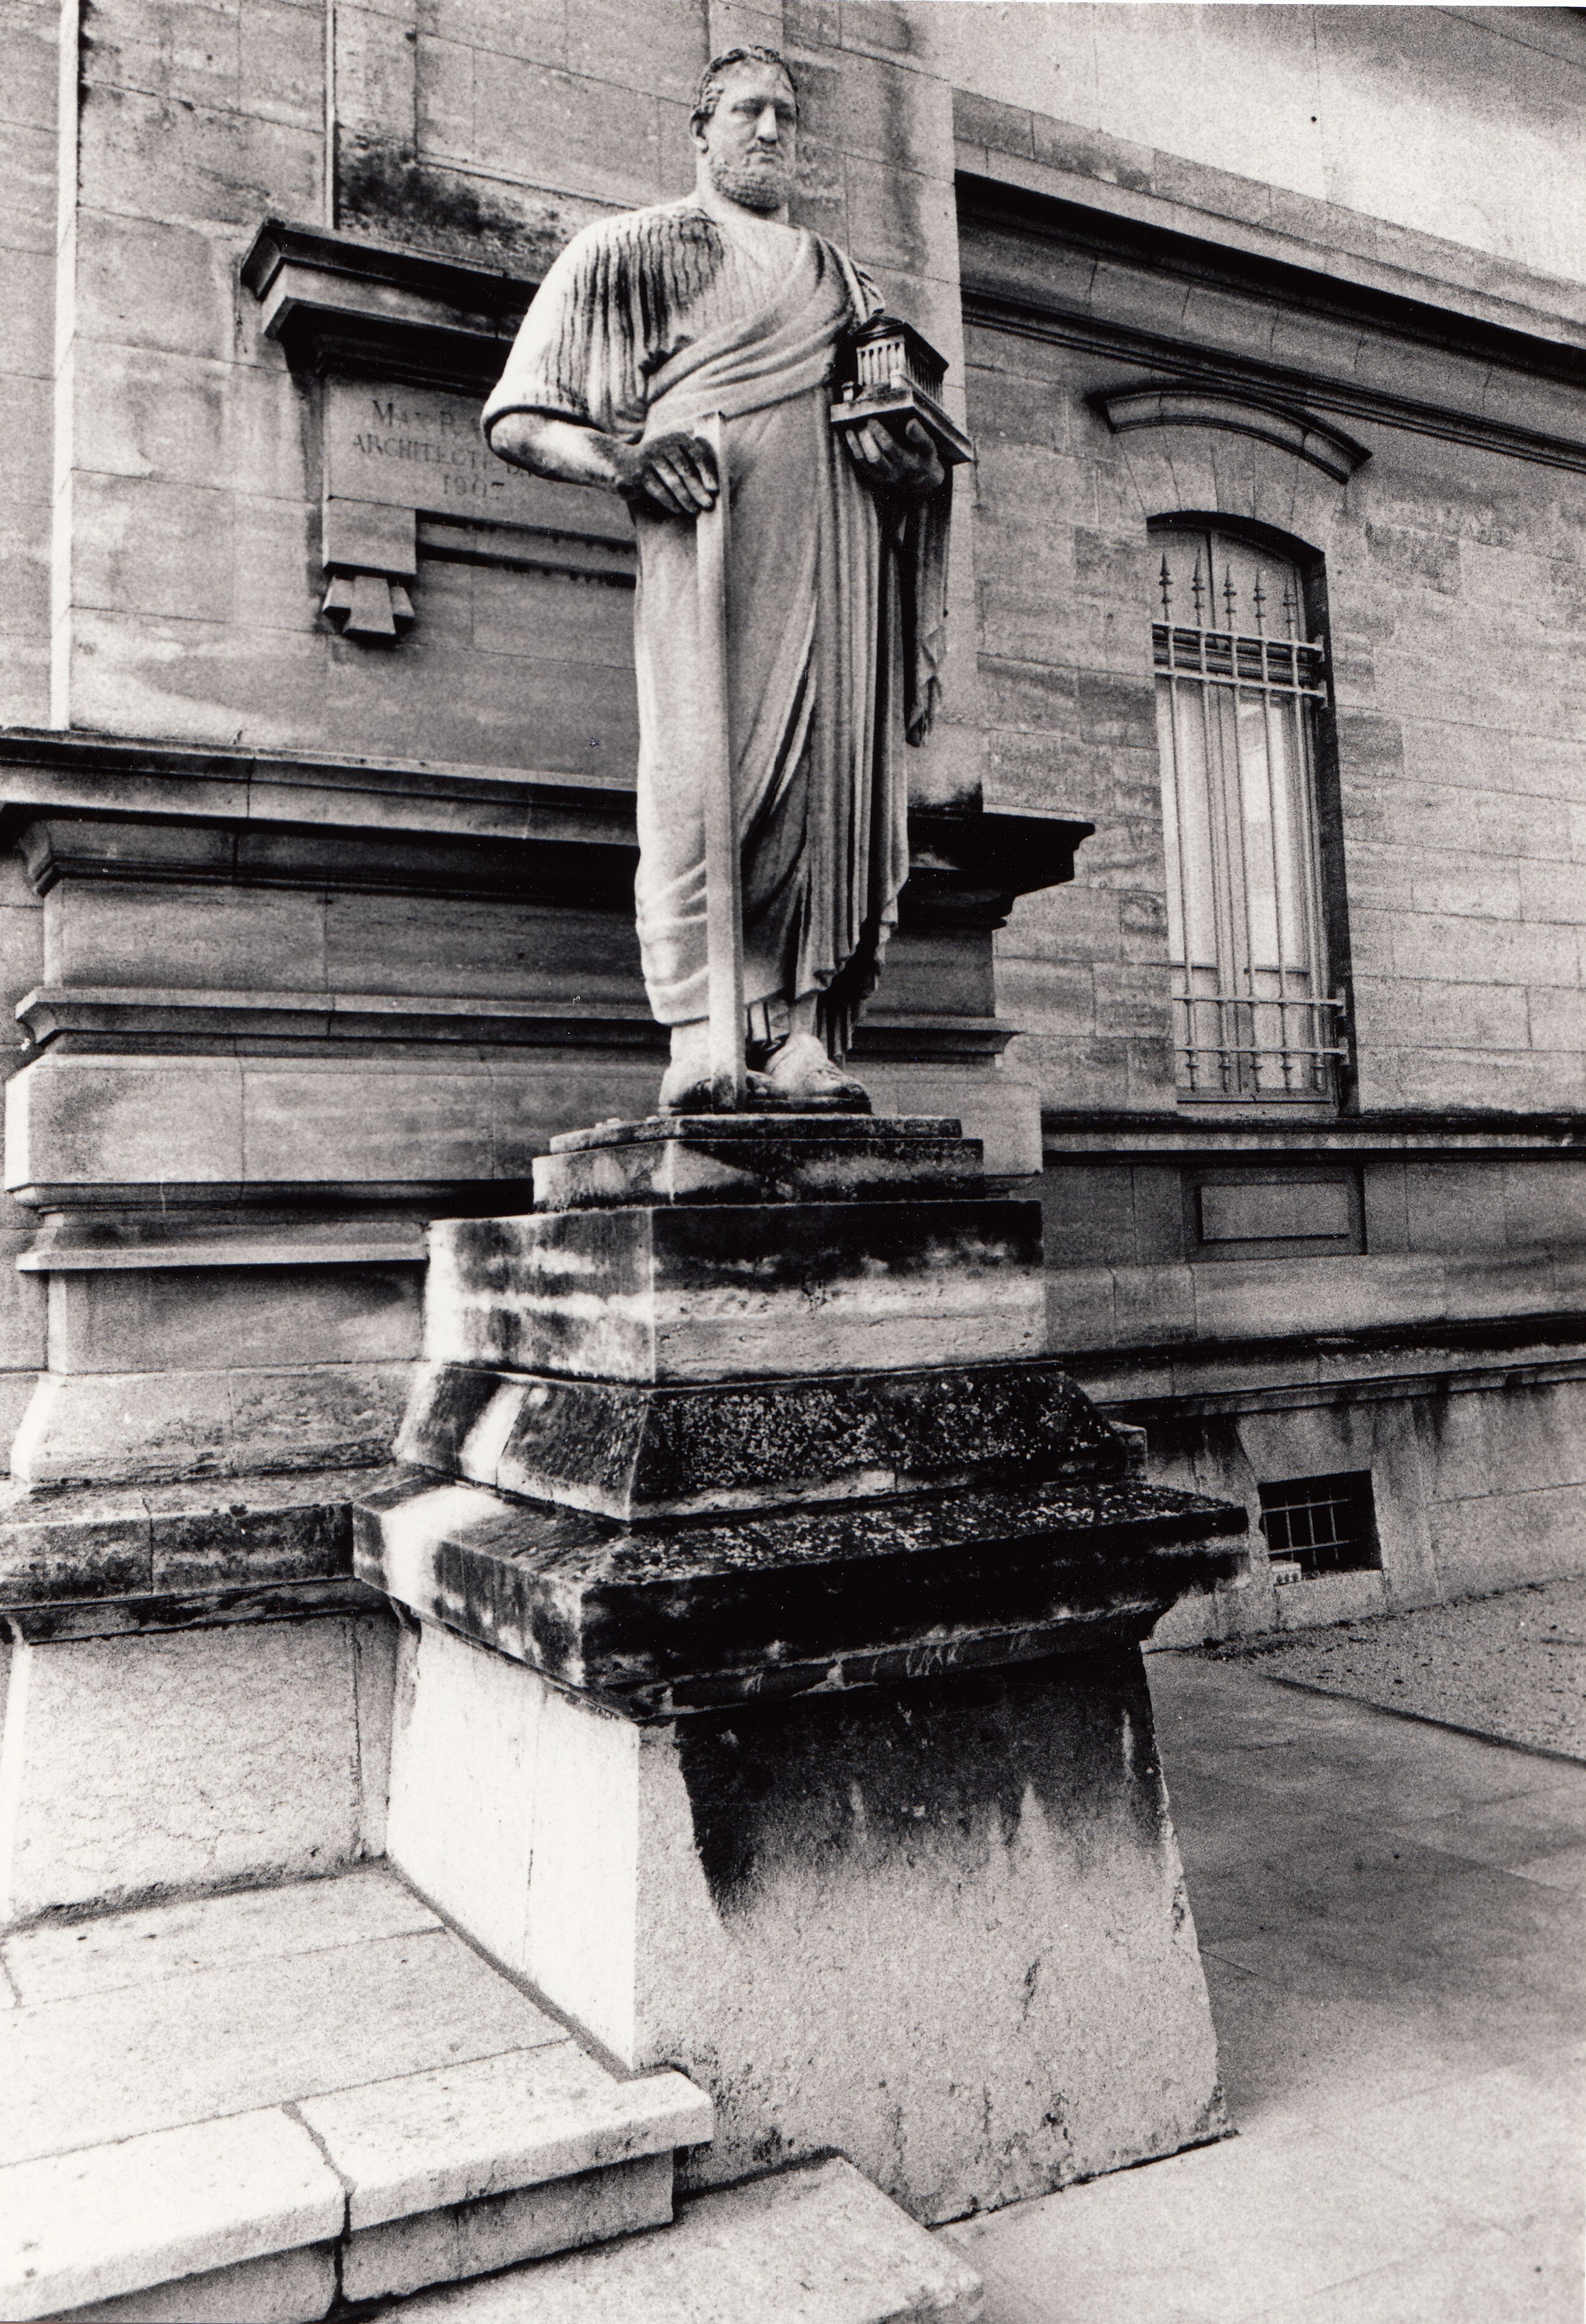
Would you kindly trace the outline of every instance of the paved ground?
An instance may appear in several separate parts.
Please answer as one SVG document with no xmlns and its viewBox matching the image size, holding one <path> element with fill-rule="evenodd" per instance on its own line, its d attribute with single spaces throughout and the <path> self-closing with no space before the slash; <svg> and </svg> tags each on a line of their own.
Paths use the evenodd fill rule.
<svg viewBox="0 0 1586 2324">
<path fill-rule="evenodd" d="M 986 2324 L 1580 2324 L 1582 2056 L 1586 2053 L 1586 1769 L 1267 1681 L 1251 1665 L 1175 1654 L 1148 1658 L 1160 1734 L 1240 2136 L 944 2231 L 987 2277 Z"/>
<path fill-rule="evenodd" d="M 1277 1644 L 1224 1648 L 1219 1659 L 1240 1659 L 1263 1674 L 1314 1684 L 1324 1690 L 1586 1759 L 1586 1580 L 1567 1580 L 1526 1586 L 1491 1598 L 1339 1625 Z"/>
</svg>

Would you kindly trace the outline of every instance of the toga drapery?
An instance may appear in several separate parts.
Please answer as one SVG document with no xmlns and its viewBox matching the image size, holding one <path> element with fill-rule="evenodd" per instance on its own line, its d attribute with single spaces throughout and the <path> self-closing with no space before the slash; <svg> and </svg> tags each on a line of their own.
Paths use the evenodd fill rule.
<svg viewBox="0 0 1586 2324">
<path fill-rule="evenodd" d="M 907 783 L 894 745 L 899 730 L 918 742 L 934 714 L 944 618 L 948 488 L 905 509 L 861 484 L 830 424 L 831 379 L 843 334 L 880 309 L 874 288 L 838 249 L 809 231 L 790 236 L 781 269 L 741 244 L 694 201 L 628 213 L 584 230 L 558 258 L 535 299 L 484 416 L 484 429 L 512 410 L 551 414 L 636 443 L 724 414 L 730 498 L 728 601 L 731 712 L 742 854 L 746 1005 L 820 993 L 824 1030 L 837 1051 L 874 976 L 908 871 Z M 634 633 L 640 718 L 638 926 L 647 988 L 656 1017 L 669 1026 L 706 1016 L 703 768 L 711 761 L 699 738 L 701 632 L 694 523 L 644 504 L 634 512 L 640 569 Z"/>
</svg>

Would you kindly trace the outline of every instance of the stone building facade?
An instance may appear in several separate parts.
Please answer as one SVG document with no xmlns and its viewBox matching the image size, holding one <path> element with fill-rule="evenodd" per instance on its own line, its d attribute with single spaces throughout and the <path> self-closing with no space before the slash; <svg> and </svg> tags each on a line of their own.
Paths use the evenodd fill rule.
<svg viewBox="0 0 1586 2324">
<path fill-rule="evenodd" d="M 805 222 L 840 240 L 938 347 L 981 456 L 955 530 L 947 714 L 915 764 L 914 872 L 890 967 L 855 1055 L 882 1106 L 960 1114 L 1003 1179 L 1042 1174 L 1054 1348 L 1111 1414 L 1145 1428 L 1153 1473 L 1244 1502 L 1262 1523 L 1250 1582 L 1176 1615 L 1174 1637 L 1259 1631 L 1580 1570 L 1586 1545 L 1586 196 L 1572 155 L 1586 88 L 1586 34 L 1576 12 L 998 6 L 945 0 L 1 0 L 0 377 L 8 427 L 0 664 L 0 983 L 14 1008 L 0 1279 L 0 1428 L 20 1487 L 214 1488 L 215 1507 L 336 1508 L 338 1474 L 385 1460 L 419 1352 L 427 1221 L 526 1203 L 529 1161 L 558 1130 L 648 1105 L 661 1063 L 632 937 L 632 539 L 615 505 L 505 471 L 478 445 L 475 412 L 538 278 L 579 225 L 689 186 L 688 101 L 707 57 L 741 39 L 779 46 L 799 78 Z M 326 1611 L 326 1671 L 279 1682 L 355 1703 L 367 1625 Z M 261 1575 L 210 1546 L 178 1588 Z"/>
</svg>

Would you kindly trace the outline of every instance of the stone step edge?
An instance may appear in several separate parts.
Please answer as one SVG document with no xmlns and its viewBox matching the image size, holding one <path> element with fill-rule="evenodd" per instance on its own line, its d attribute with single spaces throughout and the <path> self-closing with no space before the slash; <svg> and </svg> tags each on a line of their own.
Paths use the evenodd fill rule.
<svg viewBox="0 0 1586 2324">
<path fill-rule="evenodd" d="M 37 2270 L 23 2264 L 0 2282 L 0 2313 L 12 2324 L 67 2315 L 132 2294 L 152 2293 L 239 2266 L 327 2246 L 337 2251 L 338 2278 L 364 2276 L 368 2298 L 402 2287 L 372 2281 L 363 2259 L 377 2239 L 403 2238 L 453 2212 L 577 2181 L 633 2177 L 635 2166 L 665 2162 L 665 2215 L 669 2217 L 671 2158 L 678 2147 L 705 2144 L 714 2134 L 714 2108 L 707 2096 L 676 2070 L 666 2070 L 614 2085 L 627 2107 L 591 2108 L 600 2118 L 558 2128 L 514 2151 L 509 2132 L 490 2153 L 472 2147 L 406 2162 L 400 2187 L 359 2186 L 297 2110 L 310 2100 L 287 2102 L 0 2167 L 0 2209 L 20 2221 L 24 2255 L 27 2220 L 67 2209 L 78 2218 L 125 2216 L 133 2231 L 124 2248 L 93 2262 Z M 220 2227 L 200 2193 L 182 2219 L 184 2182 L 223 2160 L 227 2184 L 238 2192 L 237 2214 Z M 655 2187 L 636 2190 L 643 2209 L 616 2214 L 596 2232 L 615 2235 L 656 2224 Z M 168 2195 L 173 2181 L 179 2190 L 161 2232 L 135 2236 L 158 2195 Z M 540 2253 L 588 2239 L 576 2228 L 535 2245 Z M 409 2200 L 415 2181 L 427 2182 L 424 2202 Z M 456 2279 L 420 2272 L 416 2284 Z M 496 2255 L 478 2261 L 478 2269 L 503 2264 Z"/>
<path fill-rule="evenodd" d="M 0 1618 L 53 1607 L 106 1604 L 124 1609 L 106 1619 L 112 1629 L 189 1625 L 254 1591 L 284 1598 L 293 1591 L 331 1591 L 351 1581 L 352 1507 L 361 1494 L 399 1473 L 401 1465 L 389 1460 L 376 1465 L 289 1471 L 256 1471 L 160 1483 L 8 1485 L 0 1490 Z"/>
<path fill-rule="evenodd" d="M 536 2262 L 440 2292 L 425 2292 L 382 2305 L 367 2314 L 366 2324 L 587 2324 L 593 2318 L 646 2324 L 976 2324 L 982 2312 L 982 2282 L 952 2245 L 927 2232 L 844 2158 L 831 2156 L 685 2200 L 674 2222 L 613 2242 Z"/>
</svg>

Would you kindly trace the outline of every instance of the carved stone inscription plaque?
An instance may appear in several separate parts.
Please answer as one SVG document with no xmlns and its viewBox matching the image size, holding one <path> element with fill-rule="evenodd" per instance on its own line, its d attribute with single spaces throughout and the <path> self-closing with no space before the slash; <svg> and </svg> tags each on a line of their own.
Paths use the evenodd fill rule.
<svg viewBox="0 0 1586 2324">
<path fill-rule="evenodd" d="M 621 502 L 580 487 L 543 480 L 493 459 L 479 433 L 479 401 L 466 394 L 413 389 L 396 383 L 331 379 L 325 387 L 323 555 L 327 588 L 322 611 L 342 634 L 364 643 L 395 642 L 411 631 L 417 615 L 410 591 L 418 578 L 420 556 L 562 575 L 632 587 L 637 569 L 632 521 Z"/>
<path fill-rule="evenodd" d="M 574 486 L 546 482 L 493 458 L 479 433 L 479 401 L 466 395 L 409 389 L 394 383 L 332 381 L 326 385 L 325 420 L 325 491 L 334 498 L 405 508 L 424 514 L 632 542 L 632 523 L 620 502 Z"/>
</svg>

